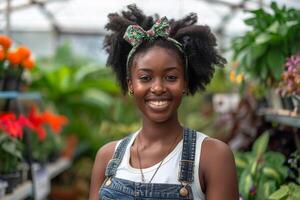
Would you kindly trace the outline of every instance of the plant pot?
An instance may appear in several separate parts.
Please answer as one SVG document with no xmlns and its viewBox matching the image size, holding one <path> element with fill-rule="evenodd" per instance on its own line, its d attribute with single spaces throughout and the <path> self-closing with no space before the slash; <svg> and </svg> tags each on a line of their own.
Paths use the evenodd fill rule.
<svg viewBox="0 0 300 200">
<path fill-rule="evenodd" d="M 5 192 L 8 185 L 6 181 L 1 181 L 0 179 L 0 198 L 1 198 L 5 196 Z"/>
<path fill-rule="evenodd" d="M 20 83 L 20 77 L 14 74 L 9 74 L 5 75 L 3 80 L 2 91 L 19 91 Z"/>
<path fill-rule="evenodd" d="M 268 98 L 267 96 L 268 106 L 274 109 L 282 109 L 282 102 L 280 94 L 273 89 L 270 89 L 268 92 Z"/>
<path fill-rule="evenodd" d="M 292 100 L 295 112 L 299 114 L 300 114 L 300 96 L 298 95 L 292 95 L 291 98 L 292 96 Z"/>
<path fill-rule="evenodd" d="M 286 97 L 281 97 L 282 105 L 283 109 L 289 110 L 293 111 L 291 110 L 294 110 L 295 107 L 293 106 L 295 106 L 293 102 L 293 100 L 291 96 L 284 96 Z"/>
<path fill-rule="evenodd" d="M 21 183 L 23 183 L 27 181 L 28 179 L 29 165 L 27 163 L 23 162 L 24 163 L 21 163 L 19 168 L 20 170 L 20 177 Z"/>
<path fill-rule="evenodd" d="M 54 151 L 53 153 L 52 151 L 48 157 L 48 161 L 51 163 L 56 162 L 60 157 L 60 152 L 58 151 Z"/>
<path fill-rule="evenodd" d="M 0 175 L 0 179 L 1 179 L 7 182 L 8 184 L 8 186 L 6 190 L 6 193 L 12 193 L 14 189 L 17 186 L 21 183 L 21 175 L 20 171 L 15 171 L 17 172 L 14 172 L 6 174 L 2 174 Z"/>
</svg>

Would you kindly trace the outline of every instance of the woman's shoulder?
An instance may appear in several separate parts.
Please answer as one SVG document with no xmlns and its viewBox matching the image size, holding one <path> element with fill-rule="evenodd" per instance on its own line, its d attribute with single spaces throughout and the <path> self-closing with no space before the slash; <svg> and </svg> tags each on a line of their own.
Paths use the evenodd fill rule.
<svg viewBox="0 0 300 200">
<path fill-rule="evenodd" d="M 103 163 L 107 163 L 112 157 L 114 153 L 116 147 L 119 141 L 112 141 L 104 145 L 100 148 L 99 149 L 96 155 L 96 160 L 101 160 L 105 162 Z"/>
<path fill-rule="evenodd" d="M 107 161 L 107 162 L 112 158 L 115 151 L 121 142 L 122 141 L 125 139 L 129 139 L 136 133 L 133 133 L 119 140 L 112 141 L 104 145 L 100 148 L 99 149 L 96 156 L 96 160 L 99 156 L 99 159 Z"/>
<path fill-rule="evenodd" d="M 211 173 L 215 173 L 216 171 L 220 171 L 220 169 L 222 169 L 226 170 L 227 167 L 231 168 L 233 166 L 234 162 L 234 157 L 232 151 L 228 145 L 220 140 L 209 137 L 206 137 L 202 145 L 202 154 L 201 158 L 202 166 L 205 171 L 210 171 Z"/>
</svg>

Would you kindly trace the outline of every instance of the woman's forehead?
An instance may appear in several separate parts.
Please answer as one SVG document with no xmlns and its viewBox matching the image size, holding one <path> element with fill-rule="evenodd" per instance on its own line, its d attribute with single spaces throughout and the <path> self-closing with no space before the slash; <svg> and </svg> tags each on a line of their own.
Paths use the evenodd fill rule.
<svg viewBox="0 0 300 200">
<path fill-rule="evenodd" d="M 159 47 L 152 47 L 146 51 L 136 55 L 134 64 L 135 68 L 135 69 L 144 70 L 158 69 L 163 70 L 182 69 L 182 65 L 179 57 L 176 53 L 176 52 L 170 49 Z"/>
</svg>

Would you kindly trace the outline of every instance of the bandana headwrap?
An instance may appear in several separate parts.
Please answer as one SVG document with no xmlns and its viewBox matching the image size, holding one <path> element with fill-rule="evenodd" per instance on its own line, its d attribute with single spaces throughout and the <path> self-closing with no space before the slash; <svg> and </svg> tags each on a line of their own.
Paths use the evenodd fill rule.
<svg viewBox="0 0 300 200">
<path fill-rule="evenodd" d="M 130 43 L 133 47 L 129 53 L 127 59 L 126 68 L 127 66 L 127 75 L 129 75 L 129 61 L 136 50 L 144 41 L 150 41 L 154 40 L 158 38 L 164 38 L 169 41 L 170 41 L 185 55 L 184 50 L 183 52 L 182 44 L 177 41 L 174 39 L 169 37 L 170 30 L 170 26 L 168 21 L 166 17 L 164 17 L 159 20 L 157 20 L 150 30 L 146 31 L 141 27 L 138 25 L 129 25 L 123 37 L 126 41 Z M 186 66 L 184 67 L 187 67 L 187 59 L 185 58 Z"/>
</svg>

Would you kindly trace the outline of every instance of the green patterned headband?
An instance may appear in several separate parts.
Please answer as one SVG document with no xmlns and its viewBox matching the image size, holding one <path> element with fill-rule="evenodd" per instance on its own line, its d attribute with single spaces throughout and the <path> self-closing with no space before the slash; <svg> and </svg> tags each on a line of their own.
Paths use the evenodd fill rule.
<svg viewBox="0 0 300 200">
<path fill-rule="evenodd" d="M 127 60 L 126 66 L 127 68 L 127 75 L 129 75 L 129 61 L 136 50 L 144 41 L 150 41 L 154 40 L 158 38 L 164 38 L 169 41 L 170 41 L 185 55 L 184 51 L 183 52 L 182 44 L 177 41 L 174 39 L 169 37 L 170 30 L 170 26 L 168 21 L 166 17 L 164 17 L 159 20 L 157 20 L 150 30 L 146 31 L 141 27 L 138 25 L 129 25 L 123 37 L 126 41 L 130 43 L 133 47 L 129 53 Z M 187 61 L 186 56 L 185 56 L 186 64 L 185 62 L 187 68 Z"/>
</svg>

